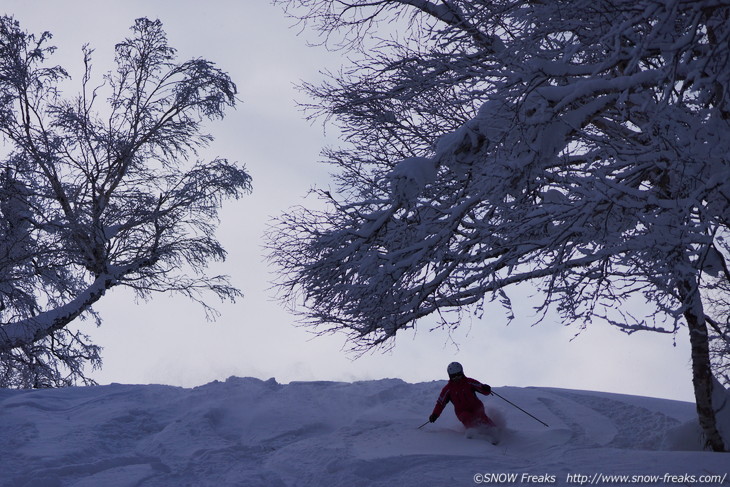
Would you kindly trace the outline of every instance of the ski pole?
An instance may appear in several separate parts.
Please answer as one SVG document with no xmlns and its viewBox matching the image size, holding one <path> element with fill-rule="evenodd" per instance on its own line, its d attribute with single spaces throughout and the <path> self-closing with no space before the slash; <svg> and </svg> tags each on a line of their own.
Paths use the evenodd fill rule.
<svg viewBox="0 0 730 487">
<path fill-rule="evenodd" d="M 430 422 L 431 421 L 426 421 L 426 422 L 417 428 L 417 429 L 421 429 L 424 426 Z"/>
<path fill-rule="evenodd" d="M 518 409 L 524 413 L 542 424 L 547 427 L 549 427 L 549 425 L 536 417 L 510 401 L 493 391 L 491 393 L 496 396 L 503 400 L 514 407 Z"/>
</svg>

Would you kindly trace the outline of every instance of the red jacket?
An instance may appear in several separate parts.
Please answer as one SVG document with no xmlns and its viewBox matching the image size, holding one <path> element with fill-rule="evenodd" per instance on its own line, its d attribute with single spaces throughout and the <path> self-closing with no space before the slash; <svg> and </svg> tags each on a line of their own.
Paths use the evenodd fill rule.
<svg viewBox="0 0 730 487">
<path fill-rule="evenodd" d="M 494 422 L 486 415 L 483 404 L 480 399 L 476 397 L 476 392 L 486 395 L 491 394 L 491 389 L 489 385 L 485 385 L 474 379 L 462 376 L 450 380 L 442 390 L 434 408 L 432 415 L 434 419 L 438 418 L 447 404 L 452 401 L 455 413 L 458 419 L 468 428 L 474 427 L 482 424 L 491 426 L 495 426 Z"/>
</svg>

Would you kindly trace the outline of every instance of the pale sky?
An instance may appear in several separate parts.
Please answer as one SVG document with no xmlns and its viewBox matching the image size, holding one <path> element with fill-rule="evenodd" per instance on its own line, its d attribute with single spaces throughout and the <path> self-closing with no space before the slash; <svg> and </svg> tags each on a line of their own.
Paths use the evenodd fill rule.
<svg viewBox="0 0 730 487">
<path fill-rule="evenodd" d="M 562 325 L 552 316 L 533 328 L 528 289 L 512 295 L 517 318 L 510 326 L 498 304 L 481 319 L 475 317 L 450 334 L 440 330 L 431 331 L 428 319 L 420 322 L 415 332 L 400 334 L 392 350 L 357 356 L 350 354 L 343 334 L 316 338 L 310 331 L 295 325 L 296 319 L 273 299 L 271 270 L 263 260 L 262 237 L 269 219 L 298 204 L 315 204 L 314 198 L 304 198 L 311 186 L 327 186 L 329 168 L 318 162 L 322 146 L 338 144 L 336 129 L 306 122 L 296 103 L 306 98 L 294 89 L 295 83 L 320 79 L 320 69 L 335 69 L 345 60 L 342 55 L 306 45 L 313 37 L 299 31 L 281 11 L 264 0 L 195 1 L 191 0 L 129 0 L 112 2 L 93 0 L 4 0 L 1 8 L 30 32 L 51 31 L 58 50 L 50 62 L 65 66 L 74 77 L 73 90 L 80 86 L 81 45 L 89 43 L 93 49 L 97 77 L 112 66 L 114 44 L 126 37 L 135 17 L 159 18 L 163 22 L 170 45 L 178 50 L 179 60 L 202 56 L 229 73 L 238 86 L 241 104 L 224 119 L 207 125 L 206 130 L 216 138 L 208 153 L 244 163 L 253 178 L 253 193 L 223 206 L 218 236 L 230 255 L 224 265 L 216 265 L 210 272 L 227 273 L 246 296 L 234 304 L 215 305 L 222 314 L 215 323 L 206 322 L 201 308 L 179 296 L 156 295 L 150 302 L 136 303 L 129 291 L 113 289 L 96 308 L 104 321 L 100 329 L 83 327 L 103 349 L 104 368 L 92 375 L 100 383 L 154 383 L 192 387 L 231 376 L 274 377 L 280 382 L 323 380 L 351 381 L 398 377 L 410 382 L 446 379 L 446 365 L 455 359 L 463 363 L 466 374 L 494 386 L 544 386 L 614 392 L 692 401 L 690 354 L 686 328 L 676 337 L 644 332 L 628 336 L 599 321 L 573 339 L 579 328 Z"/>
</svg>

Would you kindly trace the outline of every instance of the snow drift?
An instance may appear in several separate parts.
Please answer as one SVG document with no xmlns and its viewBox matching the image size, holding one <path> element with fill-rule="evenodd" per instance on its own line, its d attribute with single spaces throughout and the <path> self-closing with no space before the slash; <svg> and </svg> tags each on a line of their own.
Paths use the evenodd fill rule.
<svg viewBox="0 0 730 487">
<path fill-rule="evenodd" d="M 488 411 L 503 418 L 507 425 L 500 445 L 467 438 L 449 405 L 438 422 L 417 429 L 427 418 L 444 382 L 411 384 L 395 379 L 351 383 L 315 382 L 280 384 L 273 379 L 232 378 L 191 389 L 154 385 L 121 385 L 26 391 L 0 389 L 0 486 L 56 487 L 61 486 L 424 486 L 467 485 L 500 481 L 516 485 L 543 481 L 554 485 L 573 484 L 595 475 L 618 486 L 639 480 L 660 485 L 669 477 L 715 486 L 728 481 L 729 455 L 702 451 L 693 404 L 660 399 L 560 389 L 495 387 L 496 391 L 551 425 L 547 428 L 493 396 L 484 399 Z"/>
</svg>

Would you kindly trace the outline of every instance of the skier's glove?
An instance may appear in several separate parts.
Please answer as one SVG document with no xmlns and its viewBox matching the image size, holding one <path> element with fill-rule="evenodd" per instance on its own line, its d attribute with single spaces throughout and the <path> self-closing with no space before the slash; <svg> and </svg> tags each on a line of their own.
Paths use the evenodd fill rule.
<svg viewBox="0 0 730 487">
<path fill-rule="evenodd" d="M 429 422 L 433 423 L 434 422 L 438 419 L 438 416 L 434 414 L 431 414 L 429 418 Z"/>
<path fill-rule="evenodd" d="M 491 388 L 489 385 L 485 384 L 483 385 L 483 389 L 486 395 L 490 395 L 492 392 Z"/>
</svg>

